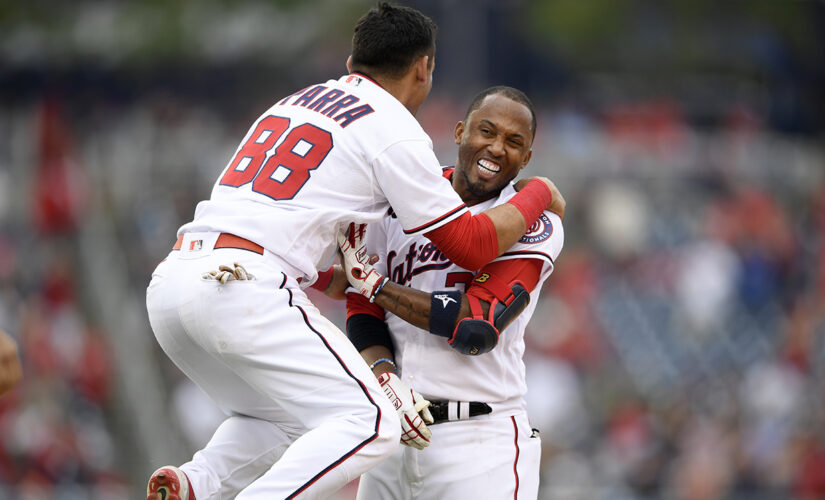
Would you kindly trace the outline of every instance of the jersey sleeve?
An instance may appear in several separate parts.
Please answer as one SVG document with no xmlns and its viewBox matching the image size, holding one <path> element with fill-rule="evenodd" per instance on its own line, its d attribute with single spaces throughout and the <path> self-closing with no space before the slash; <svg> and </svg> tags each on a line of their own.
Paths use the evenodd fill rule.
<svg viewBox="0 0 825 500">
<path fill-rule="evenodd" d="M 373 166 L 376 178 L 383 192 L 398 218 L 405 233 L 410 234 L 424 233 L 435 229 L 465 213 L 468 209 L 450 184 L 443 176 L 440 164 L 426 141 L 420 140 L 409 140 L 393 144 L 375 157 Z"/>
<path fill-rule="evenodd" d="M 517 259 L 537 259 L 544 262 L 543 271 L 549 274 L 552 270 L 555 262 L 561 252 L 564 242 L 564 231 L 561 219 L 556 213 L 545 211 L 518 242 L 495 260 L 495 262 Z"/>
</svg>

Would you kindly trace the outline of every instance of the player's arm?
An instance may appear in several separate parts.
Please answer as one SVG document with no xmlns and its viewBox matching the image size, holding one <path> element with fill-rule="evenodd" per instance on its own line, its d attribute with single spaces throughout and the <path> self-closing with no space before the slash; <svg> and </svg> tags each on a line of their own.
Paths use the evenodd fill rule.
<svg viewBox="0 0 825 500">
<path fill-rule="evenodd" d="M 322 292 L 329 297 L 336 300 L 342 300 L 346 298 L 346 288 L 350 287 L 344 271 L 342 267 L 336 264 L 324 271 L 319 271 L 317 280 L 310 287 Z"/>
<path fill-rule="evenodd" d="M 522 312 L 529 302 L 529 294 L 538 283 L 543 263 L 537 259 L 515 259 L 490 263 L 479 272 L 465 293 L 452 290 L 436 291 L 429 293 L 407 287 L 391 282 L 386 282 L 371 304 L 362 295 L 348 294 L 348 308 L 354 303 L 364 307 L 377 305 L 417 327 L 439 336 L 443 336 L 452 347 L 465 354 L 476 355 L 488 352 L 496 345 L 500 332 Z"/>
<path fill-rule="evenodd" d="M 365 300 L 360 302 L 356 297 L 362 297 L 357 294 L 349 294 L 347 298 L 347 335 L 373 372 L 386 395 L 398 412 L 402 429 L 401 441 L 404 445 L 420 449 L 428 446 L 431 435 L 427 425 L 434 422 L 429 410 L 430 402 L 413 390 L 397 376 L 393 353 L 393 343 L 384 319 L 384 312 L 378 305 Z"/>
<path fill-rule="evenodd" d="M 425 234 L 452 262 L 466 269 L 478 269 L 511 248 L 524 234 L 528 228 L 546 208 L 563 217 L 566 204 L 558 189 L 548 178 L 534 178 L 525 183 L 520 191 L 506 203 L 496 206 L 474 216 L 467 213 Z"/>
</svg>

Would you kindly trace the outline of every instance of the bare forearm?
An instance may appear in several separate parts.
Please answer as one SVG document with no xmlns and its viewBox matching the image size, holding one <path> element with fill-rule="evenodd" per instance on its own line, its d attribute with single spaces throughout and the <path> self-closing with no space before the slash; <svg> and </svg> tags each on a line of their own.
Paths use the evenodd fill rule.
<svg viewBox="0 0 825 500">
<path fill-rule="evenodd" d="M 375 303 L 407 322 L 419 328 L 429 331 L 432 300 L 432 294 L 397 284 L 389 281 L 375 298 Z M 456 320 L 456 324 L 463 319 L 471 316 L 470 307 L 466 295 L 461 293 L 461 303 Z M 490 307 L 488 302 L 480 301 L 485 315 Z"/>
<path fill-rule="evenodd" d="M 336 300 L 342 300 L 346 298 L 346 294 L 345 292 L 349 285 L 344 269 L 339 265 L 337 264 L 333 266 L 333 272 L 331 281 L 323 293 L 329 297 Z"/>
<path fill-rule="evenodd" d="M 506 203 L 489 209 L 484 212 L 491 220 L 495 228 L 498 241 L 498 251 L 500 255 L 513 246 L 525 233 L 527 229 L 526 223 L 521 213 L 515 206 Z"/>
<path fill-rule="evenodd" d="M 431 294 L 414 289 L 399 285 L 393 282 L 388 282 L 382 289 L 375 299 L 375 303 L 416 327 L 428 330 L 431 305 Z"/>
<path fill-rule="evenodd" d="M 373 345 L 362 350 L 360 353 L 368 365 L 371 365 L 380 359 L 389 359 L 394 361 L 393 353 L 387 347 L 380 345 Z M 373 368 L 373 374 L 377 377 L 385 371 L 395 371 L 393 365 L 385 362 L 377 363 Z"/>
</svg>

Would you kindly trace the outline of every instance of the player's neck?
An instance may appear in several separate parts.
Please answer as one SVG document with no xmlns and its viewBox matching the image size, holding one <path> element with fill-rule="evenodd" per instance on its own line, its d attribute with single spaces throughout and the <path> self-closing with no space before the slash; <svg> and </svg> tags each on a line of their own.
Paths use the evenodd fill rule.
<svg viewBox="0 0 825 500">
<path fill-rule="evenodd" d="M 416 115 L 421 104 L 420 94 L 407 80 L 385 79 L 380 79 L 380 77 L 375 80 L 389 93 L 405 106 L 414 117 Z"/>
<path fill-rule="evenodd" d="M 376 72 L 365 72 L 363 68 L 352 68 L 351 71 L 363 74 L 380 86 L 395 98 L 415 117 L 421 105 L 429 92 L 426 84 L 417 77 L 416 68 L 412 66 L 403 76 L 397 77 Z"/>
<path fill-rule="evenodd" d="M 451 178 L 451 183 L 453 188 L 460 197 L 466 206 L 470 207 L 486 201 L 496 197 L 499 193 L 490 193 L 490 192 L 479 194 L 474 193 L 463 176 L 454 174 L 456 173 L 454 172 Z"/>
</svg>

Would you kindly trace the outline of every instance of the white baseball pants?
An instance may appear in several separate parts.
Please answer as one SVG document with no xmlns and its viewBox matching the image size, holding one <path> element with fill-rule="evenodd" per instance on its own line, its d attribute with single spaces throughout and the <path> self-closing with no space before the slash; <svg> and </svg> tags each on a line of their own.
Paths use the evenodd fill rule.
<svg viewBox="0 0 825 500">
<path fill-rule="evenodd" d="M 440 423 L 429 427 L 432 432 L 430 446 L 420 451 L 403 445 L 388 459 L 366 473 L 360 478 L 357 500 L 415 500 L 453 499 L 516 500 L 537 499 L 539 483 L 541 444 L 539 437 L 533 437 L 526 413 L 514 416 L 481 418 Z"/>
<path fill-rule="evenodd" d="M 186 234 L 180 251 L 174 251 L 156 268 L 146 294 L 150 323 L 160 345 L 173 362 L 231 416 L 218 428 L 210 442 L 183 466 L 198 500 L 230 498 L 249 499 L 325 498 L 391 454 L 399 446 L 400 428 L 397 414 L 380 389 L 375 378 L 346 336 L 318 312 L 294 280 L 283 273 L 276 257 L 238 249 L 213 249 L 215 233 Z M 201 278 L 203 273 L 234 262 L 242 264 L 255 278 L 249 281 L 232 281 L 225 284 Z"/>
</svg>

